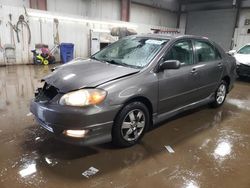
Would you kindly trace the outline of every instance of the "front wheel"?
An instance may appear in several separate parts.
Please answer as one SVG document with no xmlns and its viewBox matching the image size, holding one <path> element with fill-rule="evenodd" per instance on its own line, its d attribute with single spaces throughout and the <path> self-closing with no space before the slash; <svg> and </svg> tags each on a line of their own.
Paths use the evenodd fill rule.
<svg viewBox="0 0 250 188">
<path fill-rule="evenodd" d="M 227 89 L 228 85 L 223 79 L 220 84 L 215 93 L 215 95 L 213 103 L 211 104 L 213 108 L 214 106 L 215 108 L 221 106 L 224 102 L 226 98 L 227 94 Z"/>
<path fill-rule="evenodd" d="M 149 126 L 150 121 L 150 117 L 148 109 L 143 103 L 139 102 L 132 102 L 124 107 L 117 116 L 114 123 L 112 133 L 112 142 L 116 145 L 122 147 L 126 147 L 131 146 L 137 143 L 143 136 L 145 132 Z"/>
</svg>

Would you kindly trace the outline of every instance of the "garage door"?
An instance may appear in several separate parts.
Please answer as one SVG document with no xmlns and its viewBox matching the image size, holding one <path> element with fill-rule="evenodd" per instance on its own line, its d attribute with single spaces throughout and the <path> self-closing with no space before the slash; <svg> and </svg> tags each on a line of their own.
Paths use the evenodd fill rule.
<svg viewBox="0 0 250 188">
<path fill-rule="evenodd" d="M 205 36 L 208 37 L 222 46 L 225 50 L 229 50 L 231 45 L 231 40 L 233 35 L 235 20 L 236 15 L 236 11 L 231 9 L 230 10 L 226 9 L 227 10 L 217 10 L 201 11 L 197 11 L 189 12 L 187 15 L 187 19 L 186 34 Z"/>
</svg>

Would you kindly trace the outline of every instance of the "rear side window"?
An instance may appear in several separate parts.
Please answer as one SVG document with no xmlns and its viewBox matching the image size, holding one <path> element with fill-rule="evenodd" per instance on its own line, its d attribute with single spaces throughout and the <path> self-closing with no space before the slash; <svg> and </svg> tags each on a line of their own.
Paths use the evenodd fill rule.
<svg viewBox="0 0 250 188">
<path fill-rule="evenodd" d="M 209 43 L 204 41 L 196 41 L 195 40 L 194 45 L 195 48 L 198 61 L 199 62 L 206 62 L 215 61 L 221 59 L 221 57 L 217 49 Z"/>
</svg>

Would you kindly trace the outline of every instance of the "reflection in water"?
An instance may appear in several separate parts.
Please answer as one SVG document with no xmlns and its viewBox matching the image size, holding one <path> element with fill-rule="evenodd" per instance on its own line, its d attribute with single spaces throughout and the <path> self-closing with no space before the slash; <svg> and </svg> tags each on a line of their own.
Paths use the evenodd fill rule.
<svg viewBox="0 0 250 188">
<path fill-rule="evenodd" d="M 234 105 L 243 110 L 250 110 L 250 104 L 249 100 L 245 100 L 235 99 L 229 98 L 228 100 L 227 98 L 227 103 Z"/>
<path fill-rule="evenodd" d="M 192 168 L 192 169 L 187 170 L 187 169 L 182 167 L 182 166 L 177 165 L 174 171 L 170 173 L 169 178 L 170 181 L 174 180 L 175 181 L 179 180 L 179 181 L 183 182 L 181 187 L 186 188 L 198 188 L 200 187 L 198 183 L 197 183 L 200 178 L 202 174 L 198 171 Z"/>
<path fill-rule="evenodd" d="M 203 149 L 206 148 L 211 141 L 211 139 L 207 138 L 209 139 L 205 139 L 205 140 L 199 148 L 199 149 Z"/>
<path fill-rule="evenodd" d="M 21 177 L 25 177 L 29 175 L 33 174 L 37 171 L 35 162 L 31 162 L 33 163 L 27 165 L 24 169 L 20 170 L 19 173 L 21 176 Z"/>
<path fill-rule="evenodd" d="M 59 163 L 54 159 L 49 158 L 51 157 L 45 157 L 45 160 L 48 165 L 53 166 L 57 165 Z"/>
<path fill-rule="evenodd" d="M 225 159 L 223 158 L 231 153 L 231 150 L 232 146 L 230 142 L 227 141 L 223 141 L 219 143 L 214 151 L 213 156 L 214 154 L 215 159 L 221 158 L 219 159 Z"/>
<path fill-rule="evenodd" d="M 191 181 L 186 182 L 184 188 L 199 188 L 198 184 L 195 182 L 191 180 Z"/>
<path fill-rule="evenodd" d="M 52 163 L 51 159 L 50 159 L 46 157 L 45 158 L 45 162 L 46 160 L 47 164 L 52 164 Z"/>
</svg>

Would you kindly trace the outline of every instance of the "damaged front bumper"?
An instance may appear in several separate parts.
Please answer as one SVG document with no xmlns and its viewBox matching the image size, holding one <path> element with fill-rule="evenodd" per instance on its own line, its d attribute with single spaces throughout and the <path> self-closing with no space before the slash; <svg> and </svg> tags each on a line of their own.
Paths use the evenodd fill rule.
<svg viewBox="0 0 250 188">
<path fill-rule="evenodd" d="M 59 139 L 69 143 L 81 145 L 89 145 L 109 142 L 112 138 L 111 136 L 113 121 L 116 115 L 122 106 L 119 105 L 111 106 L 107 104 L 89 106 L 83 107 L 79 107 L 65 106 L 58 104 L 58 101 L 61 96 L 59 93 L 50 100 L 45 101 L 46 97 L 42 97 L 38 95 L 31 103 L 30 110 L 35 117 L 40 126 L 41 126 L 54 135 Z M 78 138 L 64 134 L 68 130 L 85 130 L 86 134 L 82 137 Z"/>
</svg>

